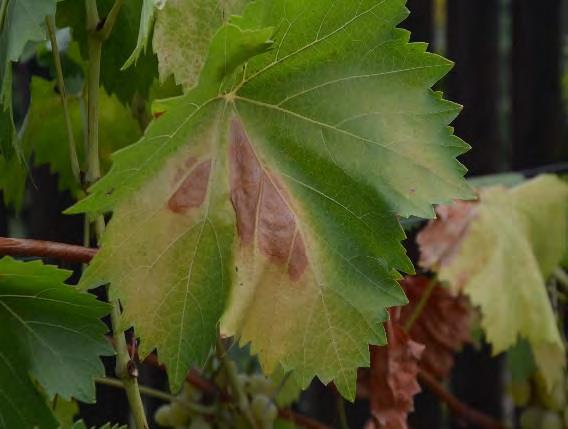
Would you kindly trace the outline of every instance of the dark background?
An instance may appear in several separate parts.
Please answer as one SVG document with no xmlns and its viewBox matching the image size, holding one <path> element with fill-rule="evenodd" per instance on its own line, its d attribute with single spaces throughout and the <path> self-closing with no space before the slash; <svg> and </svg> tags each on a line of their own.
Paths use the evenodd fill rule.
<svg viewBox="0 0 568 429">
<path fill-rule="evenodd" d="M 526 170 L 565 171 L 568 158 L 566 99 L 568 81 L 565 77 L 568 27 L 568 0 L 408 0 L 408 6 L 412 14 L 401 26 L 412 31 L 412 40 L 430 42 L 430 49 L 455 61 L 455 67 L 438 86 L 452 100 L 464 105 L 463 111 L 454 124 L 457 134 L 472 146 L 472 151 L 460 158 L 473 175 Z M 35 185 L 29 186 L 25 207 L 18 216 L 0 206 L 0 234 L 82 244 L 82 222 L 76 218 L 61 215 L 61 211 L 73 202 L 69 196 L 58 192 L 55 178 L 45 167 L 32 170 Z M 514 420 L 514 409 L 504 398 L 506 376 L 503 357 L 492 359 L 488 346 L 480 350 L 468 347 L 458 357 L 448 387 L 466 403 L 497 418 Z M 411 427 L 417 429 L 466 427 L 451 419 L 433 396 L 425 392 L 416 397 L 416 412 L 410 416 Z M 100 387 L 98 405 L 83 408 L 88 423 L 99 424 L 109 420 L 126 422 L 126 401 L 122 393 Z M 335 398 L 333 393 L 315 382 L 300 403 L 301 410 L 331 424 L 335 418 Z M 351 428 L 361 427 L 369 412 L 363 402 L 347 408 Z M 164 376 L 159 370 L 142 368 L 142 383 L 163 384 Z M 18 80 L 25 81 L 34 70 L 30 65 L 23 64 L 16 72 Z"/>
</svg>

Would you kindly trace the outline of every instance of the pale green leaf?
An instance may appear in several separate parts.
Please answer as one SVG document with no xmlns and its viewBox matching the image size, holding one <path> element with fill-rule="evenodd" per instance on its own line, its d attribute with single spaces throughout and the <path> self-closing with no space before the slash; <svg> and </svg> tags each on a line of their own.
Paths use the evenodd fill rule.
<svg viewBox="0 0 568 429">
<path fill-rule="evenodd" d="M 59 424 L 59 429 L 72 429 L 74 425 L 74 420 L 75 416 L 79 413 L 79 408 L 77 402 L 74 400 L 65 400 L 57 396 L 52 402 L 52 411 L 56 418 Z"/>
<path fill-rule="evenodd" d="M 7 428 L 53 428 L 58 427 L 43 398 L 33 384 L 38 382 L 49 399 L 57 395 L 66 400 L 72 397 L 85 402 L 93 402 L 95 398 L 95 388 L 93 378 L 104 374 L 104 368 L 99 359 L 99 355 L 109 355 L 113 351 L 104 335 L 107 328 L 99 319 L 109 312 L 109 306 L 96 300 L 94 296 L 64 284 L 70 272 L 45 265 L 38 261 L 25 263 L 6 257 L 0 260 L 0 397 L 0 423 Z"/>
<path fill-rule="evenodd" d="M 280 366 L 293 374 L 304 388 L 316 374 L 325 384 L 333 380 L 339 391 L 351 400 L 355 395 L 356 367 L 369 365 L 368 344 L 385 344 L 384 322 L 387 308 L 407 302 L 396 280 L 413 269 L 400 242 L 405 237 L 395 214 L 432 216 L 432 203 L 473 196 L 462 176 L 465 170 L 454 158 L 468 149 L 447 126 L 460 109 L 429 89 L 452 66 L 447 60 L 426 52 L 424 44 L 408 44 L 408 32 L 394 28 L 407 14 L 402 0 L 322 1 L 278 0 L 252 3 L 243 17 L 233 19 L 215 34 L 197 86 L 186 95 L 159 103 L 159 115 L 138 143 L 115 154 L 113 168 L 91 189 L 92 195 L 75 206 L 70 212 L 98 212 L 115 210 L 101 248 L 80 283 L 87 289 L 111 281 L 110 295 L 122 299 L 124 328 L 133 325 L 141 338 L 142 356 L 156 348 L 160 359 L 167 366 L 173 390 L 178 389 L 191 363 L 203 364 L 213 343 L 220 317 L 222 332 L 239 337 L 242 345 L 250 342 L 266 374 Z"/>
<path fill-rule="evenodd" d="M 455 291 L 463 290 L 470 298 L 472 303 L 480 307 L 482 314 L 482 326 L 495 354 L 503 352 L 515 344 L 519 336 L 527 339 L 532 347 L 536 364 L 551 388 L 562 376 L 561 368 L 565 366 L 564 347 L 546 289 L 546 280 L 560 262 L 566 245 L 568 202 L 568 186 L 554 176 L 543 175 L 510 189 L 498 186 L 480 190 L 480 203 L 462 206 L 460 219 L 465 219 L 455 242 L 445 243 L 439 241 L 442 236 L 436 227 L 441 225 L 448 231 L 457 229 L 449 217 L 443 217 L 424 230 L 418 240 L 421 245 L 423 256 L 435 249 L 441 250 L 440 243 L 447 245 L 442 258 L 429 266 L 438 270 L 439 278 L 449 283 Z"/>
<path fill-rule="evenodd" d="M 214 34 L 229 17 L 232 13 L 239 13 L 244 7 L 246 0 L 168 0 L 163 9 L 156 12 L 156 21 L 153 38 L 153 48 L 158 57 L 160 80 L 164 81 L 172 74 L 175 78 L 175 82 L 182 85 L 185 89 L 189 89 L 196 84 L 207 54 L 211 40 Z"/>
</svg>

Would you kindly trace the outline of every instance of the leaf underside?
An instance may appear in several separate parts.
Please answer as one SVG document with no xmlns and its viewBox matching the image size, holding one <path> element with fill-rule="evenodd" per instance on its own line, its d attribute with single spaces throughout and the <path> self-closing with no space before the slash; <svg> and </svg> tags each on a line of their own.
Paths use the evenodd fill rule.
<svg viewBox="0 0 568 429">
<path fill-rule="evenodd" d="M 384 344 L 386 340 L 382 323 L 387 317 L 386 308 L 407 302 L 396 280 L 413 269 L 400 242 L 405 237 L 395 215 L 432 217 L 432 204 L 473 196 L 463 177 L 465 169 L 454 158 L 469 148 L 447 128 L 460 109 L 429 89 L 452 66 L 447 60 L 425 51 L 426 44 L 408 44 L 408 33 L 395 27 L 407 14 L 402 0 L 322 1 L 277 0 L 252 2 L 241 17 L 233 17 L 213 37 L 198 85 L 184 96 L 157 103 L 161 115 L 151 123 L 141 141 L 113 155 L 113 169 L 91 189 L 91 195 L 72 208 L 69 212 L 115 212 L 99 251 L 80 283 L 88 289 L 110 281 L 112 296 L 122 299 L 124 328 L 133 325 L 141 339 L 142 355 L 157 347 L 160 359 L 167 365 L 173 389 L 179 387 L 191 363 L 203 364 L 215 338 L 220 319 L 222 333 L 239 336 L 241 343 L 251 342 L 267 374 L 281 366 L 306 386 L 316 374 L 324 383 L 334 381 L 341 394 L 353 400 L 357 367 L 369 365 L 368 344 Z"/>
</svg>

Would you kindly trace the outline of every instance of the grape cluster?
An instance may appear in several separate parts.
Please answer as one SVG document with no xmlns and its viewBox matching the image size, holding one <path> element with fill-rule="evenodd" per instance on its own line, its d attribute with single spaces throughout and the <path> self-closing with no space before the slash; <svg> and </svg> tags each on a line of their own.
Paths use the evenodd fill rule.
<svg viewBox="0 0 568 429">
<path fill-rule="evenodd" d="M 250 405 L 250 411 L 259 428 L 264 429 L 272 429 L 275 421 L 278 415 L 278 408 L 272 399 L 275 394 L 275 387 L 270 379 L 261 374 L 255 374 L 251 375 L 245 374 L 238 374 L 238 381 L 242 388 L 248 396 Z"/>
<path fill-rule="evenodd" d="M 245 392 L 249 404 L 246 410 L 239 409 L 235 401 L 224 401 L 218 398 L 213 407 L 214 414 L 204 416 L 192 411 L 190 403 L 203 403 L 203 396 L 201 392 L 187 382 L 175 401 L 170 404 L 161 406 L 154 415 L 155 422 L 164 427 L 179 429 L 251 429 L 250 419 L 253 418 L 255 429 L 272 429 L 278 416 L 278 409 L 273 399 L 276 394 L 277 388 L 270 379 L 261 374 L 248 374 L 242 373 L 237 375 L 237 381 L 241 391 Z M 232 390 L 226 371 L 221 368 L 213 378 L 215 382 L 221 389 L 229 392 L 234 400 L 237 396 Z M 235 362 L 229 362 L 230 369 L 234 374 L 237 370 Z"/>
<path fill-rule="evenodd" d="M 517 406 L 527 406 L 522 412 L 520 418 L 520 424 L 522 429 L 568 429 L 568 406 L 567 402 L 568 386 L 568 378 L 565 384 L 558 384 L 551 390 L 547 389 L 543 379 L 537 375 L 531 384 L 528 380 L 511 386 L 512 398 Z"/>
<path fill-rule="evenodd" d="M 154 416 L 155 421 L 161 426 L 179 429 L 213 429 L 212 425 L 200 415 L 191 411 L 187 404 L 190 403 L 196 403 L 200 401 L 202 396 L 201 392 L 189 383 L 185 383 L 180 393 L 178 394 L 177 399 L 170 404 L 164 405 L 158 408 Z"/>
</svg>

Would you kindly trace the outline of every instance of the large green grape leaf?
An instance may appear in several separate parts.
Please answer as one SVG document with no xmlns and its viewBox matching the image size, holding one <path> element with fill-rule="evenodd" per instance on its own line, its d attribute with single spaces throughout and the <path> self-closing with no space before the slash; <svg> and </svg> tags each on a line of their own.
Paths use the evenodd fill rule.
<svg viewBox="0 0 568 429">
<path fill-rule="evenodd" d="M 251 3 L 243 18 L 235 18 L 215 34 L 197 87 L 184 96 L 157 103 L 158 118 L 149 125 L 143 140 L 114 154 L 112 171 L 91 188 L 92 195 L 79 203 L 69 212 L 115 211 L 99 251 L 80 283 L 87 289 L 111 281 L 110 295 L 122 299 L 124 328 L 134 324 L 144 354 L 157 347 L 160 359 L 167 365 L 173 389 L 178 388 L 191 362 L 203 363 L 213 343 L 218 321 L 223 314 L 222 331 L 251 344 L 267 374 L 281 366 L 306 386 L 315 374 L 326 383 L 332 380 L 344 395 L 353 399 L 357 366 L 369 366 L 368 344 L 382 344 L 387 340 L 381 323 L 387 318 L 386 307 L 403 304 L 407 301 L 397 282 L 398 272 L 414 270 L 400 242 L 405 237 L 395 214 L 432 216 L 431 203 L 472 196 L 455 156 L 468 149 L 447 126 L 460 109 L 428 88 L 451 68 L 448 60 L 425 52 L 425 44 L 408 44 L 408 32 L 394 28 L 407 14 L 402 0 L 325 1 L 310 3 L 294 0 Z"/>
<path fill-rule="evenodd" d="M 138 44 L 138 36 L 143 5 L 142 1 L 125 1 L 118 16 L 117 21 L 109 38 L 103 45 L 101 60 L 101 85 L 106 89 L 108 93 L 116 95 L 121 102 L 128 105 L 132 100 L 133 96 L 137 94 L 144 98 L 147 97 L 153 81 L 158 74 L 156 58 L 150 50 L 141 49 L 135 64 L 123 70 L 123 66 Z M 73 38 L 79 43 L 83 59 L 88 60 L 88 50 L 84 2 L 73 0 L 65 0 L 60 2 L 57 9 L 57 22 L 59 27 L 71 27 Z M 100 17 L 106 16 L 113 5 L 114 0 L 97 0 Z"/>
<path fill-rule="evenodd" d="M 211 40 L 216 31 L 231 14 L 241 12 L 247 0 L 195 0 L 191 1 L 177 0 L 168 0 L 163 9 L 156 12 L 156 21 L 153 38 L 153 49 L 158 57 L 160 78 L 162 82 L 173 74 L 176 84 L 181 84 L 184 88 L 189 89 L 197 83 L 200 71 L 205 61 Z"/>
<path fill-rule="evenodd" d="M 532 346 L 537 366 L 551 386 L 562 378 L 561 368 L 565 365 L 564 348 L 546 289 L 546 281 L 560 262 L 566 245 L 568 202 L 568 185 L 553 176 L 544 175 L 513 188 L 493 187 L 480 190 L 480 202 L 456 205 L 439 209 L 440 219 L 435 221 L 419 234 L 418 241 L 421 247 L 423 266 L 437 270 L 440 279 L 447 282 L 456 290 L 462 290 L 469 295 L 472 303 L 481 307 L 483 328 L 495 354 L 514 346 L 519 336 L 527 339 Z"/>
<path fill-rule="evenodd" d="M 104 368 L 98 356 L 112 354 L 112 349 L 104 336 L 106 327 L 99 319 L 110 311 L 108 304 L 97 301 L 95 297 L 63 283 L 71 273 L 37 261 L 25 263 L 6 257 L 0 260 L 0 398 L 0 427 L 11 428 L 56 428 L 57 424 L 46 405 L 45 400 L 35 387 L 36 381 L 49 398 L 58 395 L 65 400 L 72 397 L 85 402 L 95 402 L 94 376 L 104 376 Z"/>
</svg>

